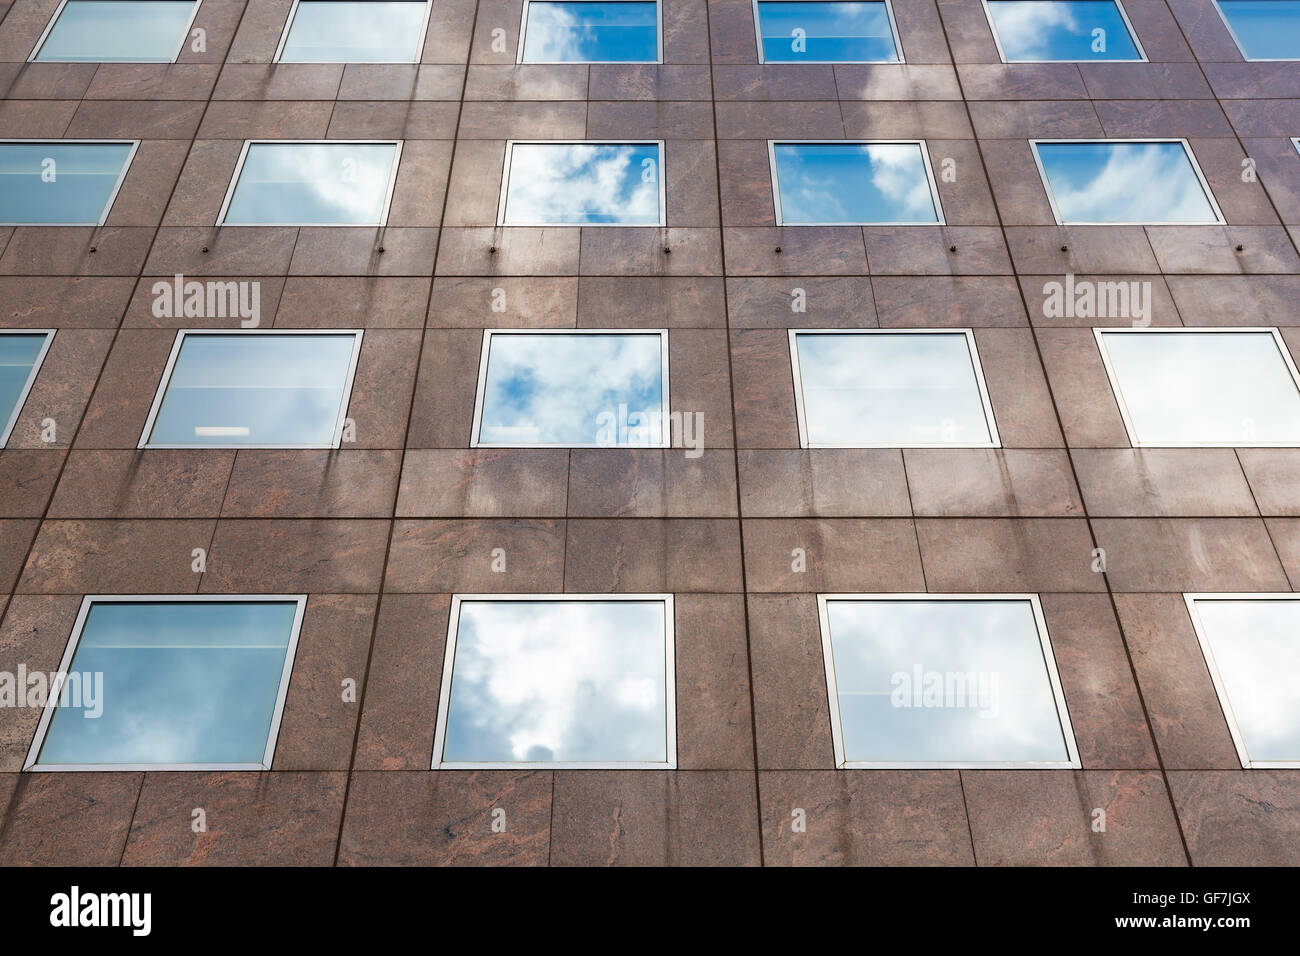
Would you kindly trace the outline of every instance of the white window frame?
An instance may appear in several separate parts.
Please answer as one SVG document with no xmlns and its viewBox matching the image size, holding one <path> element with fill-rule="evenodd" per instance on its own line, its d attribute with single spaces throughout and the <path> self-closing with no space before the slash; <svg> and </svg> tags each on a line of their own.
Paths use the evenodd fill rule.
<svg viewBox="0 0 1300 956">
<path fill-rule="evenodd" d="M 938 448 L 949 449 L 972 448 L 1001 448 L 1000 437 L 973 330 L 966 328 L 894 329 L 819 328 L 815 329 L 787 329 L 795 398 L 796 412 L 801 448 Z M 928 443 L 914 444 L 876 443 L 863 444 L 853 443 L 810 443 L 803 390 L 802 377 L 797 340 L 802 335 L 964 335 L 990 436 L 990 442 L 974 443 Z"/>
<path fill-rule="evenodd" d="M 1204 333 L 1225 334 L 1270 333 L 1300 396 L 1300 374 L 1278 327 L 1211 327 L 1175 326 L 1171 327 L 1100 327 L 1093 330 L 1110 385 L 1132 447 L 1137 448 L 1235 448 L 1266 447 L 1289 448 L 1300 447 L 1300 440 L 1292 442 L 1200 442 L 1196 443 L 1144 442 L 1138 440 L 1136 430 L 1123 394 L 1122 388 L 1105 343 L 1105 335 L 1112 334 L 1198 334 Z"/>
<path fill-rule="evenodd" d="M 921 139 L 864 140 L 860 139 L 783 139 L 779 140 L 768 140 L 769 163 L 776 225 L 783 227 L 839 227 L 852 228 L 868 226 L 945 226 L 946 221 L 928 150 L 927 140 Z M 914 145 L 919 147 L 937 219 L 933 220 L 898 221 L 808 222 L 785 223 L 781 204 L 779 174 L 775 150 L 777 146 L 815 146 L 828 144 L 849 146 L 902 145 Z"/>
<path fill-rule="evenodd" d="M 6 145 L 33 144 L 44 144 L 60 146 L 130 145 L 130 149 L 111 192 L 96 222 L 18 222 L 0 221 L 0 227 L 28 228 L 65 227 L 98 228 L 105 224 L 110 214 L 137 152 L 141 141 L 137 139 L 83 139 L 31 138 L 0 138 L 0 149 Z"/>
<path fill-rule="evenodd" d="M 1037 593 L 818 593 L 817 598 L 836 769 L 905 769 L 910 770 L 941 769 L 1081 769 L 1081 762 L 1040 599 Z M 844 754 L 843 735 L 827 606 L 829 602 L 868 602 L 885 603 L 957 601 L 974 602 L 1028 602 L 1031 606 L 1037 629 L 1042 657 L 1051 688 L 1068 757 L 1067 761 L 993 761 L 979 762 L 957 761 L 847 761 Z"/>
<path fill-rule="evenodd" d="M 1002 46 L 999 34 L 989 6 L 989 0 L 980 0 L 999 55 L 1000 60 L 1003 64 L 1016 65 L 1039 63 L 1140 63 L 1149 61 L 1135 29 L 1123 5 L 1122 0 L 1110 0 L 1116 7 L 1138 54 L 1138 58 L 1114 59 L 1046 59 L 1009 61 Z M 1069 0 L 1033 0 L 1033 2 L 1069 2 Z"/>
<path fill-rule="evenodd" d="M 357 64 L 363 66 L 398 65 L 419 64 L 422 60 L 424 48 L 426 44 L 433 0 L 404 0 L 402 2 L 423 3 L 425 8 L 421 31 L 421 40 L 412 60 L 361 61 L 283 61 L 282 57 L 299 7 L 302 0 L 294 0 L 290 10 L 272 61 L 273 63 L 290 62 L 288 63 L 321 65 L 331 63 Z M 311 2 L 339 2 L 339 0 L 311 0 Z"/>
<path fill-rule="evenodd" d="M 431 770 L 524 770 L 547 769 L 646 770 L 672 770 L 677 768 L 677 743 L 675 669 L 675 626 L 674 595 L 670 593 L 569 594 L 565 593 L 503 594 L 452 594 L 440 689 Z M 664 608 L 666 762 L 611 761 L 452 762 L 441 760 L 445 743 L 461 605 L 467 602 L 509 603 L 514 602 L 592 603 L 630 602 L 645 603 L 661 602 Z"/>
<path fill-rule="evenodd" d="M 1103 137 L 1086 138 L 1041 138 L 1028 140 L 1056 225 L 1062 226 L 1176 226 L 1225 225 L 1226 221 L 1209 184 L 1203 173 L 1187 138 L 1171 137 L 1107 138 Z M 1121 143 L 1169 144 L 1180 143 L 1193 171 L 1216 218 L 1212 220 L 1192 221 L 1067 221 L 1063 220 L 1053 191 L 1039 152 L 1039 144 L 1070 144 L 1081 145 L 1114 144 Z"/>
<path fill-rule="evenodd" d="M 646 449 L 671 447 L 670 404 L 670 385 L 668 329 L 547 329 L 508 328 L 504 329 L 485 329 L 483 333 L 470 444 L 470 448 L 553 448 Z M 611 445 L 594 442 L 576 444 L 554 443 L 502 443 L 480 441 L 481 419 L 485 410 L 485 397 L 492 336 L 540 335 L 660 336 L 661 384 L 661 410 L 662 433 L 660 442 L 634 445 Z"/>
<path fill-rule="evenodd" d="M 45 339 L 34 361 L 24 386 L 20 390 L 14 407 L 7 420 L 0 420 L 0 449 L 5 448 L 19 419 L 24 406 L 54 339 L 57 330 L 49 329 L 0 329 L 0 335 L 22 335 L 27 336 L 44 335 Z"/>
<path fill-rule="evenodd" d="M 23 771 L 44 772 L 130 772 L 155 771 L 266 771 L 271 769 L 308 596 L 304 594 L 178 595 L 143 594 L 139 595 L 85 595 L 59 667 L 59 673 L 69 673 L 90 611 L 94 604 L 139 603 L 297 603 L 262 763 L 236 764 L 178 763 L 143 764 L 36 764 L 58 701 L 58 693 L 48 696 L 36 731 L 23 765 Z"/>
<path fill-rule="evenodd" d="M 1300 595 L 1295 592 L 1184 592 L 1184 597 L 1190 618 L 1226 722 L 1243 769 L 1291 769 L 1300 768 L 1300 759 L 1287 761 L 1255 761 L 1250 758 L 1245 741 L 1229 699 L 1226 688 L 1214 657 L 1208 633 L 1196 609 L 1196 602 L 1223 601 L 1259 601 L 1264 602 L 1281 601 L 1300 602 Z"/>
<path fill-rule="evenodd" d="M 857 0 L 857 2 L 884 2 L 898 59 L 894 60 L 818 60 L 774 61 L 774 65 L 858 65 L 862 64 L 877 65 L 901 65 L 907 63 L 893 8 L 893 0 Z M 761 30 L 760 2 L 813 2 L 830 3 L 836 0 L 751 0 L 759 65 L 766 63 Z"/>
<path fill-rule="evenodd" d="M 256 139 L 245 140 L 215 223 L 216 227 L 243 228 L 285 227 L 310 228 L 385 228 L 387 224 L 405 140 L 386 139 L 372 140 L 350 139 L 340 140 L 318 139 L 303 140 L 299 139 L 283 140 Z M 257 223 L 226 223 L 226 217 L 242 174 L 249 151 L 252 145 L 299 145 L 322 146 L 355 145 L 390 145 L 395 147 L 391 170 L 380 221 L 367 223 L 314 223 L 292 222 Z"/>
<path fill-rule="evenodd" d="M 124 64 L 135 63 L 175 63 L 184 49 L 203 0 L 192 0 L 192 10 L 175 49 L 170 59 L 127 60 L 72 60 L 38 61 L 42 62 L 77 63 Z M 53 31 L 69 0 L 60 0 L 58 7 L 46 26 L 28 57 L 26 62 L 36 62 L 40 52 Z"/>
<path fill-rule="evenodd" d="M 213 450 L 230 449 L 243 450 L 266 449 L 339 449 L 350 404 L 364 331 L 359 329 L 271 329 L 184 329 L 178 330 L 137 446 L 138 449 L 206 449 Z M 186 336 L 236 336 L 354 336 L 354 343 L 333 438 L 330 443 L 249 444 L 183 443 L 154 443 L 149 440 Z"/>
<path fill-rule="evenodd" d="M 586 65 L 614 65 L 625 66 L 655 64 L 662 64 L 664 60 L 664 37 L 662 12 L 663 0 L 562 0 L 562 2 L 584 2 L 606 4 L 625 2 L 654 2 L 656 9 L 656 36 L 657 56 L 656 60 L 594 60 L 572 61 L 552 60 L 524 61 L 524 54 L 530 4 L 535 0 L 524 0 L 517 48 L 516 65 L 560 65 L 576 67 Z"/>
<path fill-rule="evenodd" d="M 665 141 L 661 139 L 572 139 L 546 140 L 506 140 L 503 170 L 496 222 L 497 227 L 574 228 L 660 228 L 667 226 Z M 628 222 L 594 223 L 556 223 L 535 221 L 506 223 L 505 218 L 514 147 L 519 145 L 564 146 L 636 146 L 655 145 L 658 153 L 658 180 L 659 214 L 657 223 L 632 223 Z"/>
<path fill-rule="evenodd" d="M 1300 59 L 1300 55 L 1293 57 L 1252 57 L 1248 56 L 1241 41 L 1238 37 L 1222 7 L 1219 0 L 1212 0 L 1213 5 L 1243 60 L 1247 62 L 1295 62 Z"/>
<path fill-rule="evenodd" d="M 1300 153 L 1300 137 L 1291 137 L 1290 141 L 1298 153 Z"/>
</svg>

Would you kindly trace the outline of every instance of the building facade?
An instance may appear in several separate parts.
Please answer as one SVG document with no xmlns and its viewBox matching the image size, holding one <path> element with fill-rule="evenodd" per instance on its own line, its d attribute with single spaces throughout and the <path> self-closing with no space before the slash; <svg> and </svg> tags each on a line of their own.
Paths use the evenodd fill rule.
<svg viewBox="0 0 1300 956">
<path fill-rule="evenodd" d="M 14 215 L 0 229 L 0 329 L 34 346 L 0 462 L 0 671 L 11 674 L 12 703 L 0 707 L 0 865 L 1300 864 L 1300 717 L 1277 674 L 1299 676 L 1290 595 L 1300 578 L 1300 438 L 1291 434 L 1300 324 L 1300 67 L 1281 56 L 1245 56 L 1253 37 L 1210 0 L 1126 0 L 1110 49 L 1130 34 L 1136 55 L 1057 57 L 1013 47 L 1014 24 L 977 0 L 891 0 L 880 62 L 853 62 L 813 27 L 811 57 L 783 21 L 757 35 L 763 0 L 658 0 L 649 62 L 557 62 L 572 51 L 527 52 L 522 0 L 435 0 L 418 6 L 413 62 L 290 62 L 306 0 L 201 0 L 170 30 L 180 52 L 156 64 L 57 58 L 59 0 L 0 0 L 0 170 L 34 181 L 108 184 L 102 220 L 62 226 Z M 239 670 L 225 689 L 138 711 L 154 723 L 112 723 L 115 689 L 142 689 L 111 669 L 142 648 L 93 625 L 101 607 L 182 598 L 290 608 L 271 681 L 260 690 Z M 192 711 L 265 705 L 272 715 L 265 761 L 119 759 L 27 693 L 30 675 L 103 670 L 105 721 L 132 747 L 151 732 L 187 735 Z M 323 433 L 304 439 L 186 415 L 185 396 L 256 418 L 333 389 Z M 664 656 L 610 665 L 629 607 L 655 609 Z M 345 198 L 302 212 L 298 163 L 339 161 Z M 468 604 L 489 615 L 496 596 L 526 601 L 524 625 L 466 624 Z M 1097 157 L 1052 152 L 1060 142 L 1170 148 Z M 41 186 L 1 187 L 13 209 L 50 210 Z M 647 381 L 600 385 L 611 364 L 626 370 L 634 343 Z M 292 397 L 238 377 L 292 367 Z M 580 439 L 564 426 L 609 406 L 605 434 Z M 608 154 L 614 178 L 575 179 L 571 168 Z M 1177 180 L 1169 212 L 1127 214 Z M 356 146 L 285 161 L 278 145 Z M 618 407 L 626 393 L 654 412 L 638 422 Z M 590 607 L 611 615 L 571 645 Z M 302 59 L 328 59 L 304 28 Z M 119 147 L 114 154 L 56 153 L 85 144 Z M 545 630 L 568 657 L 528 643 Z M 648 712 L 649 744 L 627 729 Z M 237 349 L 204 362 L 204 342 Z M 596 150 L 528 153 L 538 143 Z"/>
</svg>

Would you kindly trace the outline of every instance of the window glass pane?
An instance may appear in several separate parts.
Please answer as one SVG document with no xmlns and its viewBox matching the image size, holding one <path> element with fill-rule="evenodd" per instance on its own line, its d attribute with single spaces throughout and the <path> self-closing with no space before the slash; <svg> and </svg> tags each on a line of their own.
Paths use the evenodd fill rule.
<svg viewBox="0 0 1300 956">
<path fill-rule="evenodd" d="M 1300 602 L 1289 600 L 1231 600 L 1207 599 L 1195 601 L 1195 608 L 1238 729 L 1251 761 L 1276 762 L 1300 760 Z"/>
<path fill-rule="evenodd" d="M 179 50 L 196 4 L 190 0 L 179 2 L 156 2 L 152 0 L 69 0 L 34 59 L 42 61 L 147 62 L 172 62 Z"/>
<path fill-rule="evenodd" d="M 525 225 L 639 224 L 656 226 L 661 221 L 659 176 L 662 161 L 658 144 L 573 144 L 517 143 L 512 145 L 504 218 L 504 224 Z"/>
<path fill-rule="evenodd" d="M 251 143 L 223 221 L 228 224 L 345 225 L 382 225 L 385 219 L 387 200 L 397 149 L 394 143 Z"/>
<path fill-rule="evenodd" d="M 1218 0 L 1219 6 L 1245 58 L 1258 60 L 1267 59 L 1285 60 L 1300 58 L 1300 2 L 1296 0 Z"/>
<path fill-rule="evenodd" d="M 1141 56 L 1118 7 L 1112 0 L 987 0 L 987 6 L 1006 62 L 1118 60 L 1140 60 Z"/>
<path fill-rule="evenodd" d="M 939 220 L 920 144 L 910 143 L 855 143 L 785 144 L 774 144 L 782 223 L 791 224 L 927 223 Z"/>
<path fill-rule="evenodd" d="M 987 445 L 993 441 L 967 338 L 964 334 L 804 334 L 795 337 L 808 445 L 903 446 L 944 444 Z"/>
<path fill-rule="evenodd" d="M 1074 142 L 1037 144 L 1038 154 L 1062 223 L 1214 223 L 1218 219 L 1182 142 Z"/>
<path fill-rule="evenodd" d="M 528 5 L 522 62 L 658 62 L 658 6 L 652 2 L 551 2 L 547 0 L 532 0 Z"/>
<path fill-rule="evenodd" d="M 1031 605 L 1026 600 L 880 601 L 831 600 L 826 605 L 838 701 L 832 701 L 840 717 L 845 761 L 895 763 L 1066 762 L 1070 760 Z"/>
<path fill-rule="evenodd" d="M 477 601 L 461 603 L 442 757 L 445 762 L 667 762 L 666 605 L 660 601 L 523 601 L 499 602 Z"/>
<path fill-rule="evenodd" d="M 150 436 L 150 445 L 302 445 L 331 446 L 344 403 L 355 335 L 190 335 L 185 336 Z"/>
<path fill-rule="evenodd" d="M 91 606 L 68 673 L 103 676 L 99 716 L 83 694 L 82 705 L 56 708 L 38 757 L 38 765 L 79 764 L 259 764 L 263 761 L 296 612 L 296 602 L 151 602 L 96 603 Z"/>
<path fill-rule="evenodd" d="M 1210 444 L 1243 445 L 1275 443 L 1300 445 L 1300 395 L 1275 339 L 1269 332 L 1156 332 L 1102 332 L 1109 361 L 1138 444 Z"/>
<path fill-rule="evenodd" d="M 298 5 L 280 58 L 281 62 L 364 62 L 393 63 L 416 62 L 423 42 L 426 7 L 425 2 L 382 2 L 375 0 L 360 2 L 302 0 Z"/>
<path fill-rule="evenodd" d="M 47 334 L 0 334 L 0 446 L 5 441 L 9 426 L 20 410 L 18 403 L 34 373 L 34 368 L 47 339 Z"/>
<path fill-rule="evenodd" d="M 43 224 L 97 225 L 104 216 L 132 150 L 131 143 L 11 143 L 0 143 L 0 224 Z"/>
<path fill-rule="evenodd" d="M 899 57 L 886 4 L 881 0 L 873 2 L 768 2 L 758 2 L 759 23 L 762 39 L 763 57 L 766 62 L 897 62 Z"/>
<path fill-rule="evenodd" d="M 478 444 L 659 446 L 664 439 L 663 404 L 664 393 L 663 340 L 659 334 L 563 334 L 493 333 L 490 338 Z"/>
</svg>

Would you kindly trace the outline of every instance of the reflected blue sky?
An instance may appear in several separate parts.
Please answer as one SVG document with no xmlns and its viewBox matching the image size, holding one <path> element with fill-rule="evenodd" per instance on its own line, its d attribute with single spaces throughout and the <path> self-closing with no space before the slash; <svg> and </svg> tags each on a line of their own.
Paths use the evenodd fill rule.
<svg viewBox="0 0 1300 956">
<path fill-rule="evenodd" d="M 423 40 L 426 6 L 424 2 L 377 0 L 303 0 L 299 4 L 280 58 L 281 62 L 352 62 L 393 63 L 416 62 Z"/>
<path fill-rule="evenodd" d="M 355 340 L 355 335 L 202 335 L 186 335 L 149 439 L 151 444 L 216 445 L 271 445 L 294 444 L 329 445 L 333 443 Z"/>
<path fill-rule="evenodd" d="M 938 218 L 920 144 L 868 144 L 856 143 L 786 144 L 774 144 L 782 221 L 787 224 L 812 223 L 832 224 L 938 222 Z"/>
<path fill-rule="evenodd" d="M 1118 7 L 1112 0 L 988 0 L 987 4 L 1006 62 L 1124 60 L 1140 60 L 1141 56 L 1131 36 Z"/>
<path fill-rule="evenodd" d="M 512 148 L 504 218 L 505 224 L 546 224 L 550 225 L 625 224 L 656 225 L 660 222 L 660 183 L 662 162 L 658 144 L 577 144 L 517 143 Z"/>
<path fill-rule="evenodd" d="M 758 5 L 764 62 L 895 62 L 899 60 L 886 5 L 882 0 L 871 2 L 819 2 L 815 0 L 800 0 L 794 2 L 771 2 L 763 0 Z"/>
<path fill-rule="evenodd" d="M 3 439 L 7 424 L 18 411 L 17 403 L 31 376 L 33 367 L 48 336 L 43 334 L 0 334 L 0 439 Z"/>
<path fill-rule="evenodd" d="M 146 603 L 94 603 L 89 613 L 69 671 L 103 674 L 103 714 L 89 720 L 79 708 L 56 708 L 39 755 L 38 765 L 77 764 L 262 763 L 296 611 L 295 602 Z"/>
<path fill-rule="evenodd" d="M 0 143 L 0 224 L 73 224 L 96 225 L 104 214 L 133 147 L 128 143 Z"/>
<path fill-rule="evenodd" d="M 1078 142 L 1070 143 L 1038 143 L 1038 152 L 1062 223 L 1215 223 L 1215 212 L 1197 176 L 1183 143 L 1177 142 Z"/>
<path fill-rule="evenodd" d="M 1300 602 L 1289 600 L 1211 600 L 1196 600 L 1195 607 L 1247 751 L 1251 761 L 1276 762 L 1300 760 Z"/>
<path fill-rule="evenodd" d="M 194 0 L 69 0 L 35 58 L 40 61 L 171 62 L 180 47 L 195 4 Z"/>
<path fill-rule="evenodd" d="M 1030 603 L 1024 600 L 990 601 L 869 601 L 833 600 L 826 603 L 846 762 L 1066 762 L 1069 758 Z M 919 698 L 932 674 L 939 674 L 940 686 L 957 691 L 956 675 L 973 677 L 966 692 Z"/>
<path fill-rule="evenodd" d="M 1218 4 L 1231 28 L 1246 59 L 1275 59 L 1279 60 L 1300 59 L 1300 0 L 1218 0 Z"/>
<path fill-rule="evenodd" d="M 387 195 L 397 151 L 394 143 L 251 143 L 225 217 L 225 224 L 358 225 L 381 225 L 384 220 Z"/>
<path fill-rule="evenodd" d="M 657 334 L 560 334 L 496 333 L 491 336 L 479 442 L 486 444 L 530 444 L 579 445 L 586 444 L 659 445 L 663 438 L 662 338 Z"/>
<path fill-rule="evenodd" d="M 1273 336 L 1266 332 L 1120 332 L 1101 334 L 1138 442 L 1156 444 L 1224 443 L 1229 444 L 1282 443 L 1300 445 L 1300 395 Z"/>
<path fill-rule="evenodd" d="M 667 719 L 665 653 L 665 605 L 658 601 L 575 602 L 571 601 L 475 602 L 461 603 L 443 756 L 446 762 L 663 762 L 667 760 Z"/>
<path fill-rule="evenodd" d="M 798 334 L 796 340 L 809 444 L 910 446 L 932 444 L 987 444 L 992 440 L 965 334 L 845 334 Z"/>
<path fill-rule="evenodd" d="M 571 62 L 658 62 L 658 29 L 656 4 L 652 2 L 551 2 L 547 0 L 534 0 L 528 4 L 522 63 Z"/>
</svg>

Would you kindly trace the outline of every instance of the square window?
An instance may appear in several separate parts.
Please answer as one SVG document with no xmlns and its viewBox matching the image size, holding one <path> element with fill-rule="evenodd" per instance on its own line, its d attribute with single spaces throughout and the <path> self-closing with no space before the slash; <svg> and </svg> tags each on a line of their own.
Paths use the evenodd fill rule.
<svg viewBox="0 0 1300 956">
<path fill-rule="evenodd" d="M 184 330 L 179 332 L 141 439 L 140 448 L 182 448 L 186 447 L 335 448 L 339 446 L 363 332 L 282 332 L 260 331 L 226 332 Z"/>
<path fill-rule="evenodd" d="M 174 62 L 182 49 L 199 6 L 198 0 L 65 0 L 58 10 L 38 42 L 30 58 L 34 61 L 72 62 Z"/>
<path fill-rule="evenodd" d="M 482 348 L 472 447 L 668 447 L 668 350 L 666 330 L 623 332 L 486 330 Z"/>
<path fill-rule="evenodd" d="M 383 226 L 386 222 L 402 145 L 397 142 L 313 142 L 251 141 L 246 143 L 216 225 L 337 226 Z"/>
<path fill-rule="evenodd" d="M 421 0 L 296 0 L 289 16 L 275 62 L 299 63 L 418 63 L 424 42 L 431 4 Z"/>
<path fill-rule="evenodd" d="M 1193 623 L 1243 768 L 1300 768 L 1300 597 L 1295 594 L 1214 594 L 1185 594 Z"/>
<path fill-rule="evenodd" d="M 629 595 L 479 595 L 453 596 L 435 739 L 433 768 L 510 768 L 528 765 L 577 768 L 675 768 L 676 760 L 673 596 L 664 594 Z"/>
<path fill-rule="evenodd" d="M 77 142 L 73 141 L 11 141 L 0 141 L 0 225 L 96 226 L 104 224 L 137 147 L 136 141 Z"/>
<path fill-rule="evenodd" d="M 836 763 L 839 768 L 1079 768 L 1079 759 L 1041 608 L 1036 595 L 818 595 Z"/>
<path fill-rule="evenodd" d="M 1096 329 L 1095 334 L 1132 444 L 1136 447 L 1247 446 L 1300 446 L 1300 389 L 1296 369 L 1278 329 Z"/>
<path fill-rule="evenodd" d="M 0 330 L 0 449 L 5 446 L 15 425 L 25 401 L 55 334 L 54 330 L 24 331 Z"/>
<path fill-rule="evenodd" d="M 1126 140 L 1091 141 L 1030 140 L 1031 144 L 1057 223 L 1067 225 L 1133 224 L 1140 225 L 1215 224 L 1224 222 L 1212 194 L 1185 140 Z"/>
<path fill-rule="evenodd" d="M 759 61 L 769 63 L 789 62 L 836 63 L 902 62 L 901 48 L 891 6 L 886 0 L 861 0 L 857 2 L 818 0 L 754 0 L 759 42 Z"/>
<path fill-rule="evenodd" d="M 1002 60 L 1006 63 L 1119 61 L 1140 62 L 1146 59 L 1119 0 L 983 0 Z"/>
<path fill-rule="evenodd" d="M 1248 61 L 1283 61 L 1300 59 L 1300 0 L 1215 0 L 1215 4 L 1244 59 Z"/>
<path fill-rule="evenodd" d="M 305 603 L 306 596 L 208 597 L 85 597 L 59 671 L 67 677 L 59 694 L 49 694 L 24 770 L 270 769 Z"/>
<path fill-rule="evenodd" d="M 893 142 L 769 142 L 777 225 L 874 225 L 943 224 L 943 216 L 925 144 L 919 141 Z"/>
<path fill-rule="evenodd" d="M 519 63 L 661 63 L 660 40 L 660 14 L 658 2 L 638 0 L 525 0 L 518 59 Z"/>
<path fill-rule="evenodd" d="M 789 332 L 801 445 L 806 448 L 829 447 L 999 447 L 1000 443 L 972 331 L 793 330 Z"/>
<path fill-rule="evenodd" d="M 540 226 L 590 225 L 623 226 L 663 226 L 665 205 L 662 169 L 663 144 L 659 142 L 624 143 L 604 142 L 558 143 L 560 142 L 507 142 L 502 194 L 499 206 L 498 225 Z"/>
</svg>

